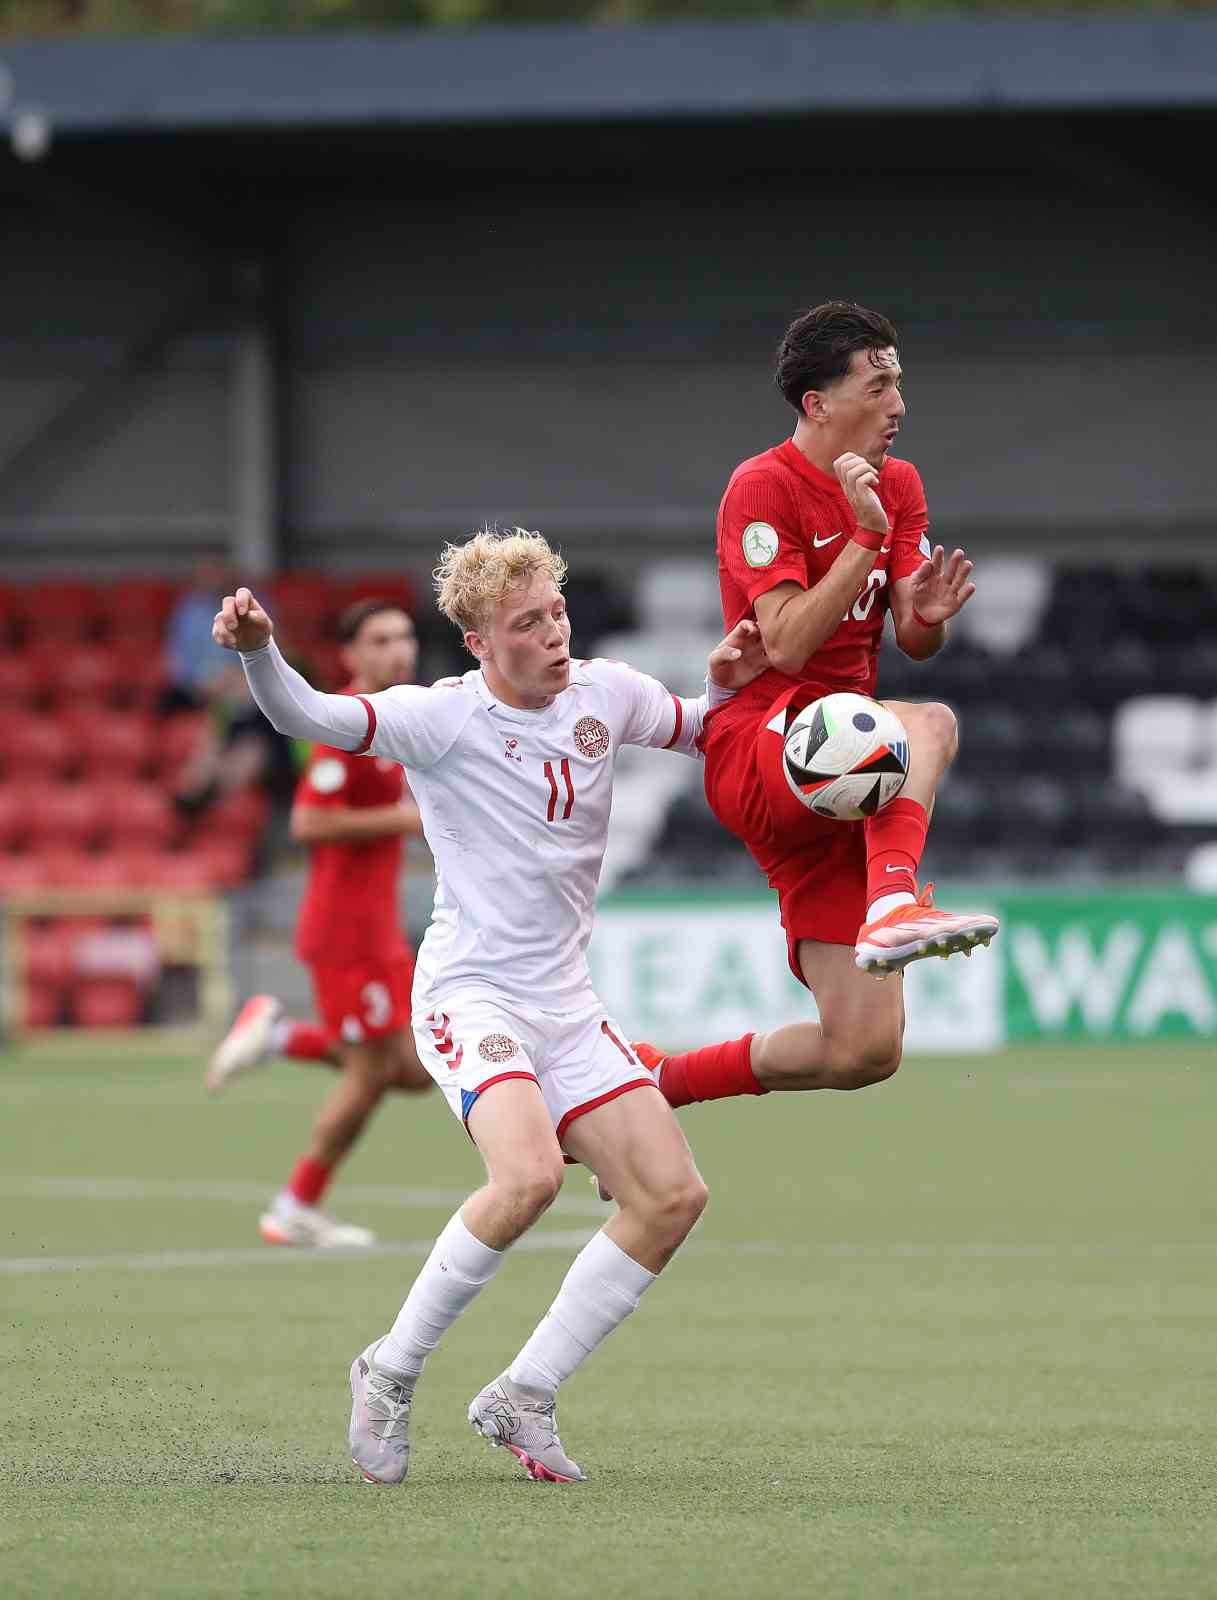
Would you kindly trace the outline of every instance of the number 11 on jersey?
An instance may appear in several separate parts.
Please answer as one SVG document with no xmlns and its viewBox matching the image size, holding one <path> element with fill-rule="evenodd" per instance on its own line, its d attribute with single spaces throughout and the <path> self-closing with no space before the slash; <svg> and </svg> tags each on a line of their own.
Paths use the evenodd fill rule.
<svg viewBox="0 0 1217 1600">
<path fill-rule="evenodd" d="M 549 792 L 547 812 L 547 822 L 555 822 L 559 798 L 559 785 L 552 761 L 546 760 L 544 764 L 544 772 L 549 784 Z M 560 821 L 569 819 L 573 807 L 575 796 L 568 758 L 562 758 L 559 769 L 559 774 L 565 789 L 565 802 Z"/>
</svg>

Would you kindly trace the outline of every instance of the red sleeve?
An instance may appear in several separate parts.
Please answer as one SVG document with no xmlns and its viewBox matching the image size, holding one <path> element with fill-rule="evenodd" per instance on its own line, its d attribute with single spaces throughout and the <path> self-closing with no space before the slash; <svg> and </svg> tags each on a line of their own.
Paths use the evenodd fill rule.
<svg viewBox="0 0 1217 1600">
<path fill-rule="evenodd" d="M 918 471 L 909 463 L 904 463 L 906 480 L 893 520 L 893 547 L 889 569 L 889 581 L 894 582 L 915 573 L 930 553 L 928 538 L 928 513 L 924 489 Z"/>
<path fill-rule="evenodd" d="M 315 744 L 311 751 L 307 765 L 297 785 L 294 797 L 295 804 L 320 808 L 334 809 L 353 806 L 352 794 L 355 758 L 348 752 Z"/>
<path fill-rule="evenodd" d="M 782 582 L 793 581 L 803 588 L 809 587 L 805 550 L 793 501 L 787 488 L 771 473 L 756 470 L 731 481 L 719 511 L 719 558 L 721 567 L 745 595 L 750 603 Z"/>
</svg>

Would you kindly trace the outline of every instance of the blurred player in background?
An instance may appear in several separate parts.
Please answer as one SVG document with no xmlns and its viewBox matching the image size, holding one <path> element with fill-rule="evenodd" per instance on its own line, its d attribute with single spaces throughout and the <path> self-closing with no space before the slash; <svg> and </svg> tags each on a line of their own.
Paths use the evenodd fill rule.
<svg viewBox="0 0 1217 1600">
<path fill-rule="evenodd" d="M 318 1207 L 338 1165 L 357 1140 L 382 1096 L 390 1089 L 420 1091 L 432 1083 L 418 1056 L 409 1024 L 414 958 L 398 920 L 398 879 L 404 838 L 422 833 L 419 812 L 408 794 L 401 765 L 387 758 L 364 759 L 347 750 L 315 744 L 296 791 L 291 820 L 292 837 L 310 846 L 310 872 L 298 919 L 295 953 L 309 967 L 321 1023 L 288 1020 L 277 998 L 261 994 L 248 1000 L 211 1060 L 204 1082 L 213 1091 L 276 1054 L 338 1066 L 341 1074 L 318 1114 L 310 1144 L 258 1226 L 268 1244 L 328 1247 L 372 1245 L 371 1231 L 329 1219 Z M 347 695 L 373 694 L 414 679 L 418 647 L 411 618 L 394 602 L 370 599 L 356 602 L 339 618 L 338 633 L 350 679 Z"/>
<path fill-rule="evenodd" d="M 974 593 L 971 561 L 928 544 L 926 499 L 916 467 L 889 454 L 905 411 L 895 329 L 885 317 L 849 302 L 829 302 L 795 319 L 779 345 L 775 378 L 797 418 L 793 437 L 736 467 L 718 510 L 717 545 L 725 624 L 755 618 L 772 666 L 708 719 L 703 738 L 707 798 L 718 819 L 744 842 L 778 895 L 791 969 L 816 997 L 820 1019 L 665 1058 L 650 1045 L 637 1046 L 672 1105 L 778 1089 L 858 1088 L 890 1077 L 900 1063 L 905 1019 L 901 978 L 876 987 L 866 976 L 901 972 L 911 961 L 988 944 L 999 925 L 988 913 L 957 915 L 937 910 L 915 882 L 937 785 L 956 754 L 956 717 L 945 704 L 886 701 L 908 731 L 911 757 L 903 792 L 862 824 L 820 818 L 796 800 L 783 771 L 784 737 L 792 717 L 815 698 L 843 690 L 874 696 L 883 619 L 890 612 L 898 645 L 911 658 L 924 661 L 944 646 L 947 625 Z"/>
<path fill-rule="evenodd" d="M 436 910 L 421 947 L 415 989 L 415 1031 L 422 1057 L 486 1162 L 487 1180 L 448 1221 L 387 1334 L 374 1340 L 351 1365 L 350 1453 L 366 1481 L 399 1484 L 408 1473 L 411 1400 L 425 1362 L 448 1328 L 502 1266 L 508 1248 L 543 1214 L 561 1189 L 564 1153 L 587 1166 L 616 1196 L 617 1212 L 576 1257 L 551 1308 L 507 1369 L 473 1397 L 467 1416 L 479 1433 L 512 1451 L 534 1478 L 568 1483 L 584 1476 L 557 1436 L 556 1389 L 634 1308 L 699 1218 L 707 1193 L 674 1117 L 593 989 L 586 957 L 608 827 L 616 752 L 624 743 L 695 754 L 705 713 L 757 674 L 763 662 L 756 625 L 745 621 L 711 653 L 708 694 L 686 701 L 620 662 L 570 660 L 570 625 L 561 591 L 566 565 L 538 533 L 499 534 L 485 532 L 446 550 L 437 577 L 440 609 L 456 624 L 479 669 L 428 688 L 400 687 L 355 700 L 317 693 L 289 668 L 272 641 L 270 620 L 245 588 L 226 598 L 214 626 L 216 640 L 240 651 L 254 698 L 279 730 L 398 760 L 407 767 L 437 866 Z"/>
</svg>

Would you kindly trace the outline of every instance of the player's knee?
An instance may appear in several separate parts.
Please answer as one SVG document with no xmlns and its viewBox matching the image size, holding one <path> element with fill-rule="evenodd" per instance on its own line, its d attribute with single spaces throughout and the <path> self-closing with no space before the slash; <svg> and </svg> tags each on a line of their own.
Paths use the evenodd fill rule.
<svg viewBox="0 0 1217 1600">
<path fill-rule="evenodd" d="M 909 729 L 910 735 L 945 768 L 954 760 L 958 747 L 958 725 L 956 715 L 948 705 L 938 702 L 918 704 L 915 717 L 907 719 L 913 724 Z"/>
<path fill-rule="evenodd" d="M 688 1235 L 703 1213 L 709 1198 L 708 1188 L 698 1174 L 692 1173 L 653 1198 L 648 1208 L 648 1225 L 657 1242 L 664 1248 L 675 1248 Z"/>
<path fill-rule="evenodd" d="M 843 1043 L 834 1053 L 833 1070 L 837 1088 L 855 1090 L 871 1086 L 892 1077 L 899 1068 L 902 1058 L 902 1042 L 899 1036 L 876 1035 L 869 1038 Z"/>
<path fill-rule="evenodd" d="M 560 1162 L 551 1163 L 545 1162 L 518 1168 L 496 1177 L 493 1183 L 506 1210 L 524 1226 L 530 1225 L 550 1207 L 560 1192 L 563 1180 L 563 1168 Z"/>
</svg>

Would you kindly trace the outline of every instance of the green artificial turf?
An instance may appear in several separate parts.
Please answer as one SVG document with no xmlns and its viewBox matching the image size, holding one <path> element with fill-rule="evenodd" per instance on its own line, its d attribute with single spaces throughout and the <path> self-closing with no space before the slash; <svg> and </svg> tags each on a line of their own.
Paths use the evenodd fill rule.
<svg viewBox="0 0 1217 1600">
<path fill-rule="evenodd" d="M 0 1587 L 6 1596 L 488 1597 L 749 1596 L 933 1597 L 1197 1597 L 1217 1594 L 1217 1159 L 1213 1158 L 1217 1055 L 1211 1046 L 1013 1051 L 997 1058 L 910 1059 L 895 1080 L 861 1094 L 790 1096 L 696 1108 L 683 1117 L 713 1195 L 704 1223 L 644 1304 L 562 1391 L 562 1437 L 591 1480 L 565 1489 L 529 1483 L 508 1455 L 480 1443 L 463 1420 L 468 1398 L 506 1364 L 545 1308 L 596 1209 L 580 1168 L 540 1231 L 560 1236 L 558 1247 L 518 1253 L 444 1343 L 418 1388 L 412 1478 L 400 1491 L 361 1485 L 345 1453 L 348 1363 L 391 1319 L 427 1244 L 480 1167 L 438 1098 L 389 1102 L 331 1197 L 335 1214 L 373 1226 L 394 1251 L 353 1258 L 262 1250 L 255 1217 L 301 1147 L 325 1072 L 281 1063 L 209 1102 L 188 1056 L 74 1045 L 0 1056 Z"/>
</svg>

